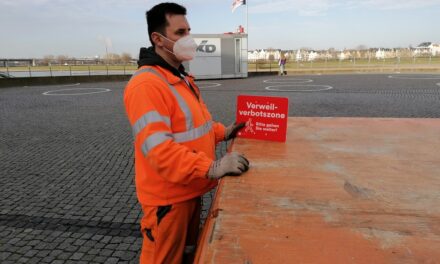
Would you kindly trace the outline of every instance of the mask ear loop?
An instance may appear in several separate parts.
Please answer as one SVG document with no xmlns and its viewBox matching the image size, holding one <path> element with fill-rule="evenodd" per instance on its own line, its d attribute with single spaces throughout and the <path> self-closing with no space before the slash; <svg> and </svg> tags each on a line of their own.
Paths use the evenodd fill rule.
<svg viewBox="0 0 440 264">
<path fill-rule="evenodd" d="M 177 42 L 172 40 L 171 40 L 160 33 L 158 32 L 154 32 L 158 34 L 167 40 L 175 44 Z M 170 51 L 169 49 L 164 46 L 165 51 L 166 51 L 175 56 L 174 52 Z"/>
</svg>

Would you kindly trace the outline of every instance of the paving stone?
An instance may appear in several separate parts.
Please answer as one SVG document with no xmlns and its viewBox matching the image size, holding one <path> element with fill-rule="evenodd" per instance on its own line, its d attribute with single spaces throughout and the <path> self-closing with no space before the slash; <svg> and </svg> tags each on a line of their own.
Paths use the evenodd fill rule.
<svg viewBox="0 0 440 264">
<path fill-rule="evenodd" d="M 90 252 L 91 248 L 90 247 L 82 246 L 78 248 L 77 252 L 86 253 Z"/>
<path fill-rule="evenodd" d="M 106 263 L 107 257 L 101 256 L 96 256 L 93 260 L 94 262 L 101 263 Z"/>
<path fill-rule="evenodd" d="M 72 254 L 72 253 L 63 252 L 56 257 L 56 258 L 60 260 L 65 260 L 69 259 Z"/>
<path fill-rule="evenodd" d="M 42 258 L 37 257 L 33 257 L 31 258 L 25 263 L 30 264 L 38 264 L 42 262 Z"/>
<path fill-rule="evenodd" d="M 104 236 L 101 240 L 100 242 L 103 243 L 109 243 L 112 238 L 111 236 Z"/>
<path fill-rule="evenodd" d="M 119 263 L 119 258 L 111 257 L 107 259 L 106 262 L 106 263 L 110 264 L 114 264 Z"/>
<path fill-rule="evenodd" d="M 114 252 L 113 256 L 118 257 L 122 260 L 127 261 L 137 259 L 137 253 L 128 251 L 115 251 L 115 254 Z"/>
<path fill-rule="evenodd" d="M 27 251 L 24 255 L 26 257 L 32 258 L 33 256 L 37 255 L 38 251 L 36 250 L 31 250 Z"/>
<path fill-rule="evenodd" d="M 99 255 L 104 256 L 111 256 L 113 254 L 113 250 L 107 249 L 103 249 L 99 251 Z"/>
<path fill-rule="evenodd" d="M 57 256 L 61 254 L 62 252 L 63 254 L 63 251 L 58 249 L 57 249 L 55 250 L 54 250 L 50 252 L 50 256 L 56 257 Z"/>
<path fill-rule="evenodd" d="M 80 259 L 87 263 L 91 263 L 92 261 L 96 256 L 96 254 L 89 254 L 85 255 Z"/>
<path fill-rule="evenodd" d="M 80 260 L 84 255 L 84 253 L 82 253 L 76 252 L 78 253 L 74 253 L 70 258 L 72 260 Z"/>
<path fill-rule="evenodd" d="M 22 255 L 15 253 L 13 253 L 13 254 L 9 256 L 9 260 L 14 261 L 18 261 L 19 257 L 20 259 Z"/>
<path fill-rule="evenodd" d="M 73 245 L 78 246 L 80 246 L 84 244 L 87 240 L 81 239 L 76 240 L 74 243 L 73 241 Z"/>
<path fill-rule="evenodd" d="M 22 257 L 18 259 L 17 262 L 18 263 L 25 263 L 29 262 L 30 259 L 26 257 Z"/>
<path fill-rule="evenodd" d="M 7 244 L 11 244 L 14 245 L 20 241 L 21 241 L 21 239 L 16 237 L 14 238 L 13 238 L 7 242 L 9 243 Z"/>
<path fill-rule="evenodd" d="M 28 252 L 28 251 L 32 249 L 32 247 L 30 246 L 26 246 L 19 248 L 17 251 L 17 253 L 24 254 Z"/>
<path fill-rule="evenodd" d="M 95 235 L 90 239 L 97 241 L 101 240 L 104 236 L 102 235 Z"/>
<path fill-rule="evenodd" d="M 94 247 L 94 248 L 99 249 L 100 249 L 104 248 L 106 244 L 102 243 L 97 243 Z"/>
<path fill-rule="evenodd" d="M 49 255 L 50 253 L 50 251 L 48 250 L 38 250 L 37 256 L 43 258 Z"/>
<path fill-rule="evenodd" d="M 10 256 L 13 254 L 10 252 L 0 252 L 0 258 L 1 260 L 5 260 Z"/>
<path fill-rule="evenodd" d="M 42 241 L 37 240 L 33 240 L 27 243 L 27 245 L 34 247 L 35 246 L 42 243 L 40 242 Z"/>
<path fill-rule="evenodd" d="M 131 244 L 122 243 L 118 245 L 117 245 L 116 249 L 119 250 L 124 251 L 129 249 L 131 245 Z"/>
<path fill-rule="evenodd" d="M 47 244 L 45 243 L 40 243 L 36 245 L 32 248 L 39 251 L 46 249 Z"/>
<path fill-rule="evenodd" d="M 15 243 L 15 245 L 21 248 L 22 247 L 27 246 L 28 242 L 28 241 L 21 239 L 21 240 Z"/>
<path fill-rule="evenodd" d="M 122 242 L 122 238 L 120 237 L 113 237 L 110 241 L 109 243 L 113 244 L 117 244 Z"/>
<path fill-rule="evenodd" d="M 52 263 L 56 260 L 54 256 L 49 255 L 49 256 L 44 257 L 42 260 L 43 263 Z"/>
<path fill-rule="evenodd" d="M 107 244 L 105 247 L 105 249 L 115 250 L 118 246 L 118 244 Z"/>
</svg>

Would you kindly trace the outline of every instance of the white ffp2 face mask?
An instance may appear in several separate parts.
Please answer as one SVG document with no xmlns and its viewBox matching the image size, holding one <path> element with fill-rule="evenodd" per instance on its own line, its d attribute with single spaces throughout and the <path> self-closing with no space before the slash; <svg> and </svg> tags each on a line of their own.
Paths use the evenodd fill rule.
<svg viewBox="0 0 440 264">
<path fill-rule="evenodd" d="M 195 57 L 197 46 L 197 45 L 193 38 L 189 35 L 185 36 L 181 38 L 176 41 L 171 40 L 162 35 L 163 37 L 172 42 L 174 42 L 173 51 L 174 52 L 172 52 L 165 48 L 167 51 L 175 55 L 178 60 L 183 61 L 187 61 L 191 60 Z"/>
</svg>

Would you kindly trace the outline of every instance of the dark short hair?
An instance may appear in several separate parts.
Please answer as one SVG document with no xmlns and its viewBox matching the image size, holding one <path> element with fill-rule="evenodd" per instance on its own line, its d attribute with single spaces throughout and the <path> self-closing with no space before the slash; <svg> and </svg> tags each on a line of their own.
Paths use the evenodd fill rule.
<svg viewBox="0 0 440 264">
<path fill-rule="evenodd" d="M 147 21 L 149 38 L 152 45 L 155 46 L 151 38 L 151 34 L 154 32 L 158 32 L 165 35 L 165 29 L 168 24 L 166 17 L 166 15 L 172 14 L 173 15 L 177 14 L 178 15 L 186 15 L 186 8 L 178 4 L 174 3 L 170 3 L 166 2 L 167 3 L 161 3 L 153 7 L 146 12 L 146 19 Z"/>
</svg>

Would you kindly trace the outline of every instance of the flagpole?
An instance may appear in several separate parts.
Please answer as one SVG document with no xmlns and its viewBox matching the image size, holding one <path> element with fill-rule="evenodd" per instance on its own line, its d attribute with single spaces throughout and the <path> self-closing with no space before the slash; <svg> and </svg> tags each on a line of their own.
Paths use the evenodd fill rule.
<svg viewBox="0 0 440 264">
<path fill-rule="evenodd" d="M 249 47 L 248 49 L 249 45 L 249 32 L 248 15 L 248 1 L 250 0 L 246 0 L 245 4 L 246 6 L 246 28 L 247 38 L 246 45 L 247 43 L 246 50 L 246 63 L 248 66 L 248 61 Z M 248 71 L 249 73 L 249 68 Z"/>
<path fill-rule="evenodd" d="M 246 19 L 246 27 L 247 33 L 249 32 L 248 21 L 248 0 L 245 1 L 246 9 L 246 15 L 245 13 Z"/>
</svg>

